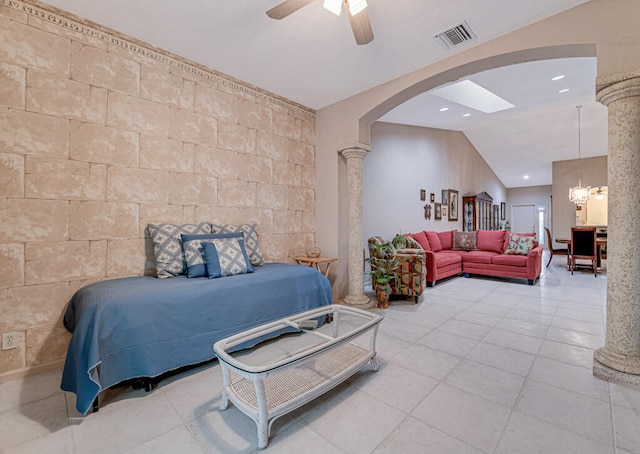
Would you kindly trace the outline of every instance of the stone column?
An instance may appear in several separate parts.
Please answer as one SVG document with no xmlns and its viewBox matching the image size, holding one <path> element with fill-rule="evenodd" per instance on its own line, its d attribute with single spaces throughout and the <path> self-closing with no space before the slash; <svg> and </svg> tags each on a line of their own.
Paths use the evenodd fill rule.
<svg viewBox="0 0 640 454">
<path fill-rule="evenodd" d="M 640 256 L 637 246 L 640 233 L 640 69 L 623 74 L 598 78 L 597 100 L 608 107 L 608 195 L 607 298 L 606 333 L 605 346 L 594 352 L 594 364 L 593 371 L 596 376 L 640 385 Z"/>
<path fill-rule="evenodd" d="M 362 164 L 364 156 L 370 151 L 369 147 L 363 144 L 359 144 L 356 146 L 344 149 L 339 152 L 346 158 L 347 168 L 348 200 L 348 265 L 349 293 L 343 303 L 353 306 L 362 308 L 372 306 L 372 302 L 364 293 L 364 277 L 363 270 L 364 264 L 363 249 L 362 206 Z"/>
</svg>

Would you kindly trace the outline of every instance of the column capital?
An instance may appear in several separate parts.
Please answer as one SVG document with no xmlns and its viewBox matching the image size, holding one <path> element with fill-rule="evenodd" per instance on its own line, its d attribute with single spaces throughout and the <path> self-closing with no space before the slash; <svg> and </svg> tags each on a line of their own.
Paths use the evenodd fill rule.
<svg viewBox="0 0 640 454">
<path fill-rule="evenodd" d="M 338 152 L 343 155 L 346 159 L 357 158 L 363 159 L 366 154 L 371 151 L 371 147 L 363 143 L 358 143 L 356 144 L 339 150 Z"/>
<path fill-rule="evenodd" d="M 596 100 L 606 106 L 620 99 L 630 97 L 640 96 L 640 70 L 606 76 L 598 79 L 597 86 Z"/>
</svg>

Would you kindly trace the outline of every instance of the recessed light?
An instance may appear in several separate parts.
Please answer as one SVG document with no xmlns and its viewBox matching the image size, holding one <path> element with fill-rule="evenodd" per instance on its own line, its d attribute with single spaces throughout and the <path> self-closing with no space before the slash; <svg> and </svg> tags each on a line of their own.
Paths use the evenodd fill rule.
<svg viewBox="0 0 640 454">
<path fill-rule="evenodd" d="M 529 179 L 529 175 L 524 175 L 523 179 L 524 178 L 525 179 Z"/>
<path fill-rule="evenodd" d="M 564 75 L 560 75 L 556 76 L 551 79 L 552 81 L 556 81 L 564 78 L 566 76 Z"/>
<path fill-rule="evenodd" d="M 564 89 L 562 89 L 557 92 L 559 93 L 564 93 L 570 91 L 570 89 L 566 88 Z"/>
<path fill-rule="evenodd" d="M 462 115 L 464 116 L 462 117 L 467 117 L 472 115 L 470 113 L 466 113 Z"/>
<path fill-rule="evenodd" d="M 449 110 L 449 108 L 447 107 L 442 107 L 444 108 L 440 108 L 439 111 L 443 112 Z"/>
</svg>

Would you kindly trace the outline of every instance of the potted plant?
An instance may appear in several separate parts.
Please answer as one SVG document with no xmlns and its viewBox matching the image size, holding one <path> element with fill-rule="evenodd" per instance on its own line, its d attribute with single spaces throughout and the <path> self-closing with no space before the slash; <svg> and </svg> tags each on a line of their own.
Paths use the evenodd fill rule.
<svg viewBox="0 0 640 454">
<path fill-rule="evenodd" d="M 401 249 L 405 249 L 410 247 L 409 243 L 404 235 L 396 235 L 391 241 L 393 245 L 396 250 Z"/>
<path fill-rule="evenodd" d="M 371 266 L 371 272 L 370 274 L 373 287 L 376 293 L 376 297 L 378 302 L 377 308 L 387 308 L 389 297 L 392 291 L 391 282 L 396 279 L 396 272 L 400 265 L 399 260 L 375 257 L 371 257 L 367 259 Z"/>
</svg>

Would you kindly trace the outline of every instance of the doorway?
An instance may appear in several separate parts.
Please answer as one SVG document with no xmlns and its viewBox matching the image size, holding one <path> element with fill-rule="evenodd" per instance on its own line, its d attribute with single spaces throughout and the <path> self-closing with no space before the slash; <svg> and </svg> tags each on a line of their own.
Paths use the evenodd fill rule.
<svg viewBox="0 0 640 454">
<path fill-rule="evenodd" d="M 538 231 L 538 217 L 536 208 L 536 204 L 520 204 L 511 206 L 511 230 L 516 233 L 536 232 L 537 238 L 541 238 Z"/>
<path fill-rule="evenodd" d="M 544 228 L 548 226 L 547 211 L 547 204 L 543 202 L 538 203 L 522 204 L 515 204 L 511 206 L 511 230 L 516 233 L 535 232 L 540 245 L 545 245 L 546 239 L 544 233 Z"/>
</svg>

